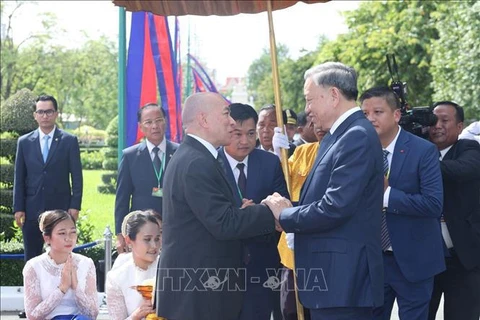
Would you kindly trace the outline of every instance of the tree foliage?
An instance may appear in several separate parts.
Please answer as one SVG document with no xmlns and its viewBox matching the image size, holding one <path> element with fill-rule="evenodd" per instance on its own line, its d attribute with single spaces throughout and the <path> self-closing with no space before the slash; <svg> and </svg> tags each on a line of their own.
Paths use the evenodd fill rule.
<svg viewBox="0 0 480 320">
<path fill-rule="evenodd" d="M 439 32 L 439 40 L 433 43 L 432 50 L 432 66 L 431 71 L 433 79 L 434 95 L 434 100 L 452 100 L 464 106 L 466 119 L 480 119 L 480 68 L 479 64 L 480 58 L 480 2 L 474 0 L 451 3 L 441 3 L 435 16 L 438 22 L 436 25 Z"/>
<path fill-rule="evenodd" d="M 2 100 L 5 100 L 20 89 L 26 88 L 32 91 L 35 95 L 48 94 L 55 96 L 59 104 L 59 112 L 73 114 L 79 118 L 86 119 L 86 124 L 102 129 L 106 128 L 109 122 L 117 113 L 117 52 L 115 43 L 103 37 L 96 40 L 89 39 L 83 44 L 76 48 L 67 48 L 54 42 L 53 39 L 63 31 L 55 29 L 56 18 L 53 14 L 47 13 L 39 16 L 43 23 L 43 28 L 25 39 L 13 39 L 12 24 L 18 12 L 31 3 L 20 2 L 10 2 L 1 6 L 2 21 L 7 21 L 5 38 L 1 42 L 1 77 L 0 81 Z"/>
<path fill-rule="evenodd" d="M 316 63 L 321 63 L 327 61 L 339 61 L 354 67 L 358 73 L 358 88 L 360 93 L 371 87 L 390 84 L 390 76 L 386 63 L 386 54 L 395 53 L 400 79 L 408 84 L 408 100 L 412 106 L 430 105 L 433 91 L 431 75 L 429 71 L 431 60 L 431 43 L 439 37 L 431 14 L 436 10 L 437 3 L 433 1 L 374 1 L 362 3 L 357 10 L 344 13 L 349 30 L 347 34 L 341 35 L 335 40 L 325 45 L 316 59 Z"/>
</svg>

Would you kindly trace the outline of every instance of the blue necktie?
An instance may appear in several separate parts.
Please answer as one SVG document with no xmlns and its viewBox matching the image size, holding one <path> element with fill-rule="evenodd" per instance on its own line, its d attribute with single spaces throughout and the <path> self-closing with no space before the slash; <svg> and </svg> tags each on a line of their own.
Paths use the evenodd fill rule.
<svg viewBox="0 0 480 320">
<path fill-rule="evenodd" d="M 42 153 L 43 158 L 44 162 L 45 164 L 46 162 L 48 157 L 49 149 L 49 144 L 48 142 L 50 138 L 50 136 L 46 135 L 43 137 L 44 143 Z"/>
<path fill-rule="evenodd" d="M 381 242 L 382 250 L 384 251 L 389 248 L 391 244 L 388 232 L 387 224 L 386 219 L 386 214 L 385 209 L 382 213 L 381 228 Z M 383 150 L 383 164 L 384 176 L 388 176 L 389 171 L 389 167 L 388 158 L 389 151 L 385 150 Z"/>
</svg>

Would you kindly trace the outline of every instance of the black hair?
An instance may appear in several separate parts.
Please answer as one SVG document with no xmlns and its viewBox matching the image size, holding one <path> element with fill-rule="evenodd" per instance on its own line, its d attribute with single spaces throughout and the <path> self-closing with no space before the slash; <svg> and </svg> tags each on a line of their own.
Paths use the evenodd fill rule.
<svg viewBox="0 0 480 320">
<path fill-rule="evenodd" d="M 75 224 L 75 220 L 71 214 L 63 210 L 57 210 L 52 210 L 43 212 L 39 217 L 39 226 L 40 230 L 44 236 L 51 236 L 52 232 L 56 225 L 65 220 L 71 220 Z"/>
<path fill-rule="evenodd" d="M 38 96 L 33 107 L 33 111 L 36 111 L 36 103 L 40 101 L 51 101 L 54 107 L 54 110 L 57 111 L 58 111 L 58 105 L 57 101 L 53 96 L 49 95 L 42 95 Z"/>
<path fill-rule="evenodd" d="M 457 123 L 462 122 L 464 122 L 464 112 L 463 107 L 462 107 L 456 103 L 451 101 L 445 100 L 446 101 L 442 101 L 436 102 L 432 105 L 431 110 L 440 105 L 448 105 L 453 107 L 456 111 L 456 115 L 455 115 L 457 122 Z"/>
<path fill-rule="evenodd" d="M 253 119 L 256 127 L 256 125 L 258 121 L 258 115 L 254 108 L 251 106 L 247 104 L 237 103 L 233 103 L 229 105 L 230 111 L 230 116 L 237 122 L 244 123 L 242 122 L 249 119 Z"/>
<path fill-rule="evenodd" d="M 385 100 L 389 106 L 392 110 L 400 109 L 401 107 L 400 101 L 398 97 L 394 91 L 388 87 L 386 86 L 381 86 L 377 87 L 374 87 L 367 90 L 360 96 L 359 100 L 361 104 L 366 100 L 372 98 L 376 97 L 385 99 Z"/>
<path fill-rule="evenodd" d="M 137 121 L 140 122 L 141 122 L 141 116 L 144 110 L 148 108 L 155 108 L 155 107 L 160 109 L 164 118 L 166 118 L 166 114 L 162 107 L 160 106 L 156 103 L 151 102 L 144 105 L 139 109 L 138 108 L 137 115 Z"/>
<path fill-rule="evenodd" d="M 305 111 L 302 111 L 297 114 L 297 126 L 302 127 L 307 125 L 307 115 Z"/>
<path fill-rule="evenodd" d="M 137 210 L 128 215 L 125 225 L 125 233 L 131 240 L 135 240 L 137 235 L 140 230 L 146 223 L 150 222 L 160 226 L 160 219 L 158 214 L 152 210 L 148 210 L 144 211 Z"/>
</svg>

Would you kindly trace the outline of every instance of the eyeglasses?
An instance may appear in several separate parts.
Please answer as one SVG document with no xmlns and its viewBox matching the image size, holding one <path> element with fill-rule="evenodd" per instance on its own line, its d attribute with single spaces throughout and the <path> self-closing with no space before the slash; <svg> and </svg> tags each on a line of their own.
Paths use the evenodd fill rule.
<svg viewBox="0 0 480 320">
<path fill-rule="evenodd" d="M 34 112 L 40 116 L 46 115 L 48 117 L 52 116 L 56 111 L 53 109 L 50 109 L 46 110 L 37 110 Z"/>
<path fill-rule="evenodd" d="M 165 118 L 158 118 L 154 120 L 147 120 L 141 123 L 146 127 L 150 127 L 154 125 L 158 125 L 162 124 L 165 120 Z"/>
</svg>

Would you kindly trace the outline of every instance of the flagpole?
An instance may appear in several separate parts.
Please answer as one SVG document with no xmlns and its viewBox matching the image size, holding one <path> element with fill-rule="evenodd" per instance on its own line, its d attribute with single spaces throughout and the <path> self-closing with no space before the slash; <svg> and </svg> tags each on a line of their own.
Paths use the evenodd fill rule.
<svg viewBox="0 0 480 320">
<path fill-rule="evenodd" d="M 125 147 L 126 133 L 125 113 L 126 113 L 125 99 L 126 61 L 126 11 L 124 7 L 119 7 L 119 27 L 118 50 L 118 119 L 118 163 L 119 165 L 122 155 L 122 151 Z"/>
<path fill-rule="evenodd" d="M 280 95 L 280 87 L 278 67 L 277 58 L 275 38 L 273 22 L 271 0 L 267 1 L 269 29 L 270 47 L 272 66 L 273 83 L 276 111 L 277 125 L 283 130 L 284 126 Z M 295 269 L 295 264 L 293 264 L 293 277 L 294 281 L 297 316 L 297 320 L 304 320 L 304 316 L 303 307 L 299 301 L 298 292 L 297 279 Z M 288 155 L 286 149 L 281 148 L 281 162 L 287 186 L 290 190 L 290 179 L 288 163 Z"/>
<path fill-rule="evenodd" d="M 185 93 L 186 97 L 190 96 L 191 95 L 192 81 L 191 76 L 190 47 L 190 18 L 188 21 L 188 30 L 187 49 L 187 65 L 186 84 Z"/>
</svg>

